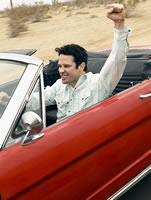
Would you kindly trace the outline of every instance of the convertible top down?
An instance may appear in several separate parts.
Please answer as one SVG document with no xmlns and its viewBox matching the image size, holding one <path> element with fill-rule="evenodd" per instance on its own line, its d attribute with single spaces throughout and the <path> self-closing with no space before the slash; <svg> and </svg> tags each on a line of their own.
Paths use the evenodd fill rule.
<svg viewBox="0 0 151 200">
<path fill-rule="evenodd" d="M 0 92 L 8 92 L 9 98 L 4 100 L 4 104 L 0 104 L 0 199 L 4 200 L 9 199 L 42 199 L 57 200 L 64 199 L 68 200 L 93 199 L 110 200 L 123 198 L 135 187 L 141 185 L 137 191 L 142 187 L 142 180 L 146 190 L 144 199 L 150 199 L 151 152 L 151 55 L 151 46 L 146 47 L 136 47 L 130 50 L 128 54 L 128 62 L 123 76 L 114 91 L 111 97 L 62 121 L 56 123 L 56 107 L 50 107 L 45 108 L 45 103 L 43 91 L 46 85 L 52 85 L 59 76 L 57 68 L 57 60 L 51 61 L 45 68 L 43 63 L 40 59 L 30 56 L 37 50 L 18 50 L 0 53 L 0 71 L 1 75 L 0 86 Z M 102 51 L 98 52 L 88 52 L 89 56 L 88 69 L 94 73 L 98 72 L 107 58 L 109 51 Z M 27 105 L 35 91 L 38 95 L 39 99 L 39 106 L 37 110 L 28 109 Z M 142 196 L 137 192 L 136 200 Z"/>
</svg>

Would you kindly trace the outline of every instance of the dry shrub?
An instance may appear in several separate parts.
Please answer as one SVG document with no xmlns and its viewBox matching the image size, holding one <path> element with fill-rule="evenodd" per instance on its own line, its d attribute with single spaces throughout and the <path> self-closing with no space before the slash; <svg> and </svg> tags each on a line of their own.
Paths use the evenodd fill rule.
<svg viewBox="0 0 151 200">
<path fill-rule="evenodd" d="M 73 5 L 79 7 L 83 6 L 85 2 L 81 0 L 74 0 L 73 3 Z"/>
<path fill-rule="evenodd" d="M 67 17 L 67 18 L 72 16 L 72 12 L 69 12 L 66 17 Z"/>
<path fill-rule="evenodd" d="M 27 26 L 27 22 L 33 22 L 31 23 L 39 22 L 43 21 L 46 17 L 48 11 L 50 7 L 49 5 L 40 4 L 36 4 L 32 6 L 24 5 L 19 6 L 7 11 L 7 14 L 9 18 L 8 26 L 9 28 L 9 36 L 12 37 L 17 37 L 20 33 L 28 30 Z"/>
<path fill-rule="evenodd" d="M 67 8 L 66 7 L 65 12 L 70 12 L 74 9 L 70 8 Z"/>
<path fill-rule="evenodd" d="M 95 15 L 91 15 L 90 18 L 97 18 L 99 16 Z"/>
<path fill-rule="evenodd" d="M 137 4 L 140 2 L 144 2 L 147 0 L 73 0 L 68 2 L 60 3 L 59 4 L 58 0 L 53 0 L 53 4 L 52 5 L 48 5 L 40 3 L 38 3 L 32 6 L 23 5 L 16 7 L 15 8 L 11 10 L 9 9 L 5 12 L 9 18 L 9 24 L 8 22 L 9 30 L 9 36 L 12 37 L 17 37 L 21 32 L 26 31 L 28 30 L 27 26 L 27 22 L 35 23 L 36 22 L 40 22 L 46 19 L 47 18 L 52 18 L 47 15 L 48 11 L 52 11 L 55 10 L 55 11 L 64 6 L 66 10 L 65 11 L 70 13 L 66 16 L 69 17 L 71 16 L 71 11 L 75 9 L 80 8 L 80 9 L 88 5 L 90 9 L 91 8 L 90 6 L 94 7 L 98 6 L 102 4 L 105 5 L 109 3 L 121 3 L 124 5 L 126 12 L 126 17 L 130 17 Z M 80 13 L 75 13 L 78 14 L 88 14 L 88 12 L 78 12 Z M 91 16 L 92 19 L 96 16 Z"/>
<path fill-rule="evenodd" d="M 0 11 L 0 18 L 4 18 L 7 17 L 7 14 L 5 10 L 4 11 Z"/>
<path fill-rule="evenodd" d="M 85 1 L 81 0 L 74 0 L 70 2 L 69 1 L 68 6 L 76 7 L 81 8 L 83 8 L 85 5 Z"/>
<path fill-rule="evenodd" d="M 97 5 L 102 5 L 100 4 L 106 5 L 112 3 L 122 3 L 124 5 L 126 13 L 126 17 L 130 17 L 132 14 L 138 3 L 147 1 L 145 0 L 72 0 L 74 1 L 70 2 L 70 6 L 73 5 L 71 6 L 84 7 L 84 6 L 89 4 L 93 7 L 95 7 Z"/>
<path fill-rule="evenodd" d="M 85 15 L 90 13 L 88 12 L 80 11 L 75 14 L 77 15 Z"/>
<path fill-rule="evenodd" d="M 105 0 L 104 3 L 106 5 L 110 3 L 120 3 L 124 5 L 126 17 L 127 18 L 131 16 L 138 3 L 147 1 L 145 0 Z"/>
<path fill-rule="evenodd" d="M 25 21 L 19 20 L 13 21 L 15 20 L 10 19 L 8 23 L 10 24 L 8 24 L 9 26 L 9 37 L 12 37 L 10 38 L 15 37 L 16 37 L 22 32 L 24 32 L 28 30 L 27 25 L 23 22 Z"/>
<path fill-rule="evenodd" d="M 44 21 L 45 18 L 48 11 L 50 7 L 47 5 L 36 4 L 33 6 L 32 7 L 31 18 L 32 16 L 31 22 L 36 23 L 34 22 L 39 22 Z"/>
</svg>

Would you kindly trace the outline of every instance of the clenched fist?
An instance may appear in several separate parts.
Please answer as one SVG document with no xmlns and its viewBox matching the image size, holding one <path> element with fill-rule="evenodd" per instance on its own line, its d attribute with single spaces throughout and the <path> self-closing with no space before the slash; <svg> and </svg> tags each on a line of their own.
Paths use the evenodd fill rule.
<svg viewBox="0 0 151 200">
<path fill-rule="evenodd" d="M 118 3 L 113 3 L 115 4 L 109 4 L 106 6 L 107 10 L 107 17 L 112 20 L 114 21 L 115 27 L 115 28 L 119 29 L 123 29 L 125 24 L 125 16 L 124 9 L 123 5 Z"/>
</svg>

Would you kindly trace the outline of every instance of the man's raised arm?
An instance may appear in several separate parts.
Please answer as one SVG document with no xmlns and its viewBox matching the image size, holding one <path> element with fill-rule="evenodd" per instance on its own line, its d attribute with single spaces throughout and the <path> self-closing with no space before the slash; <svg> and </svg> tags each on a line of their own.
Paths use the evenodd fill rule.
<svg viewBox="0 0 151 200">
<path fill-rule="evenodd" d="M 106 89 L 106 96 L 110 95 L 111 94 L 118 83 L 123 74 L 127 61 L 128 42 L 127 41 L 128 35 L 130 31 L 125 25 L 125 16 L 124 9 L 123 5 L 116 3 L 115 4 L 111 4 L 107 5 L 107 17 L 113 21 L 114 23 L 114 37 L 112 46 L 112 50 L 100 73 L 100 79 Z"/>
</svg>

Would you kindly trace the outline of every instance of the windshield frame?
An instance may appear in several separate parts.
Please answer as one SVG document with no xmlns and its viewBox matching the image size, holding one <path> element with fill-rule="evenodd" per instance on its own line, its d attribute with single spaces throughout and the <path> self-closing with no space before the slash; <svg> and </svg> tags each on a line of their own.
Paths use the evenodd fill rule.
<svg viewBox="0 0 151 200">
<path fill-rule="evenodd" d="M 26 69 L 27 65 L 27 64 L 19 62 L 14 61 L 8 62 L 10 61 L 0 60 L 0 68 L 2 79 L 0 82 L 0 95 L 1 93 L 1 92 L 7 95 L 3 101 L 1 98 L 0 106 L 3 106 L 0 109 L 0 119 L 3 114 L 10 100 L 18 85 L 20 80 Z"/>
<path fill-rule="evenodd" d="M 12 128 L 16 125 L 15 123 L 20 113 L 23 109 L 28 100 L 28 96 L 30 95 L 37 80 L 40 75 L 41 72 L 43 67 L 42 62 L 43 64 L 42 60 L 28 56 L 21 55 L 9 54 L 0 53 L 0 60 L 13 61 L 14 61 L 26 64 L 27 66 L 24 73 L 21 78 L 18 85 L 17 86 L 2 116 L 0 119 L 0 128 L 1 126 L 0 135 L 0 149 L 2 149 L 5 145 L 11 133 Z"/>
</svg>

